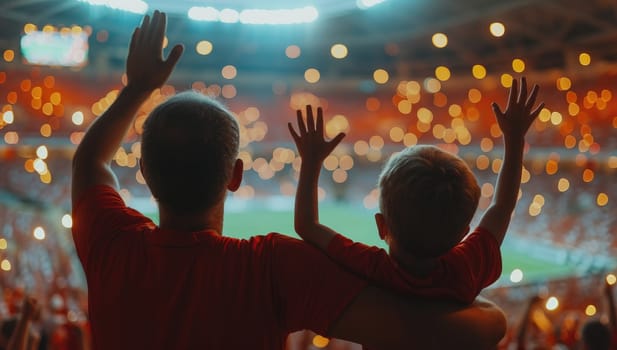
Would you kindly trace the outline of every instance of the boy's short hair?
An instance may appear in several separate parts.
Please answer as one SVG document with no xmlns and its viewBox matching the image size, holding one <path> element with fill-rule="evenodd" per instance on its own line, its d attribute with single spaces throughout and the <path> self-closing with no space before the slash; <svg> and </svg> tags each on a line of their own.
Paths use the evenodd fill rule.
<svg viewBox="0 0 617 350">
<path fill-rule="evenodd" d="M 460 241 L 471 221 L 479 203 L 480 189 L 473 174 L 463 160 L 456 156 L 434 146 L 420 145 L 405 149 L 391 157 L 383 169 L 379 179 L 380 195 L 380 209 L 391 233 L 401 249 L 419 258 L 436 257 L 446 252 Z"/>
<path fill-rule="evenodd" d="M 209 208 L 215 204 L 225 195 L 226 185 L 230 179 L 234 163 L 237 158 L 239 145 L 239 127 L 232 113 L 217 101 L 196 92 L 189 91 L 175 95 L 154 109 L 144 124 L 142 139 L 142 160 L 145 168 L 144 177 L 153 195 L 159 203 L 174 212 L 191 214 Z"/>
</svg>

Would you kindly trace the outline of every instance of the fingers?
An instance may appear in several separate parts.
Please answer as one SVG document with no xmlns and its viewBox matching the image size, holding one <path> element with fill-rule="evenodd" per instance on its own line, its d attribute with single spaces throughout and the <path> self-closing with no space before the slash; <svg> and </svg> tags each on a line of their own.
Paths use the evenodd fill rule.
<svg viewBox="0 0 617 350">
<path fill-rule="evenodd" d="M 516 79 L 514 79 L 510 88 L 509 92 L 508 103 L 506 107 L 506 110 L 510 109 L 516 102 L 518 93 L 518 83 Z"/>
<path fill-rule="evenodd" d="M 147 29 L 144 29 L 145 38 L 144 43 L 149 46 L 154 45 L 157 31 L 160 26 L 161 14 L 158 10 L 155 10 L 150 19 L 149 17 L 149 21 Z"/>
<path fill-rule="evenodd" d="M 501 117 L 505 114 L 501 110 L 497 103 L 493 102 L 491 105 L 492 108 L 494 113 L 497 117 Z"/>
<path fill-rule="evenodd" d="M 183 45 L 175 45 L 172 50 L 168 56 L 166 62 L 165 62 L 169 70 L 173 69 L 179 60 L 183 53 L 184 49 Z"/>
<path fill-rule="evenodd" d="M 533 119 L 535 119 L 539 114 L 544 107 L 545 105 L 543 101 L 538 107 L 531 112 L 530 112 L 529 116 Z"/>
<path fill-rule="evenodd" d="M 525 104 L 526 109 L 529 110 L 532 108 L 535 103 L 536 98 L 539 90 L 539 87 L 536 83 L 532 89 L 531 93 L 528 98 Z"/>
<path fill-rule="evenodd" d="M 527 99 L 527 85 L 526 78 L 524 77 L 521 78 L 521 83 L 520 92 L 518 93 L 518 97 L 517 102 L 518 104 L 525 103 L 525 102 Z"/>
<path fill-rule="evenodd" d="M 145 15 L 142 21 L 142 23 L 140 27 L 140 34 L 138 44 L 141 45 L 144 43 L 147 43 L 147 38 L 150 25 L 150 17 L 149 15 Z"/>
<path fill-rule="evenodd" d="M 300 135 L 304 135 L 307 134 L 307 130 L 302 116 L 302 112 L 301 110 L 297 110 L 297 121 L 300 133 Z"/>
<path fill-rule="evenodd" d="M 140 28 L 135 28 L 135 29 L 132 35 L 129 48 L 129 51 L 134 51 L 138 41 L 139 41 L 140 32 Z"/>
<path fill-rule="evenodd" d="M 288 123 L 288 128 L 292 137 L 296 143 L 297 144 L 300 138 L 300 137 L 296 132 L 291 122 Z"/>
<path fill-rule="evenodd" d="M 310 132 L 314 132 L 316 131 L 315 127 L 315 123 L 313 115 L 312 107 L 311 105 L 307 105 L 306 107 L 307 115 L 307 120 L 306 122 L 308 131 Z"/>
<path fill-rule="evenodd" d="M 331 149 L 334 149 L 343 139 L 343 138 L 347 135 L 343 133 L 339 133 L 334 139 L 329 142 L 329 144 L 331 147 Z"/>
<path fill-rule="evenodd" d="M 167 18 L 165 13 L 160 12 L 159 13 L 157 9 L 154 14 L 152 29 L 152 42 L 155 48 L 162 48 L 164 40 L 166 29 L 166 18 Z"/>
<path fill-rule="evenodd" d="M 323 128 L 324 124 L 323 119 L 323 111 L 321 107 L 318 107 L 317 111 L 317 115 L 316 132 L 319 135 L 323 135 Z"/>
</svg>

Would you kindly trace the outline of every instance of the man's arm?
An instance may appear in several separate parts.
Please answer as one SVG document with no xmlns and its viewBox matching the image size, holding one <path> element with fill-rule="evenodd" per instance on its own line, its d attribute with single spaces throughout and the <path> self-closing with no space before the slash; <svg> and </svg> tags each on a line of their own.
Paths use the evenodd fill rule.
<svg viewBox="0 0 617 350">
<path fill-rule="evenodd" d="M 506 323 L 503 313 L 493 304 L 485 300 L 479 299 L 471 305 L 465 306 L 456 305 L 452 303 L 422 300 L 418 298 L 403 298 L 372 287 L 366 287 L 330 328 L 330 336 L 356 342 L 371 348 L 390 349 L 494 349 L 505 333 Z"/>
<path fill-rule="evenodd" d="M 295 202 L 294 221 L 294 227 L 299 236 L 306 241 L 326 251 L 331 240 L 336 234 L 333 230 L 319 222 L 317 189 L 319 176 L 323 161 L 341 141 L 345 135 L 340 132 L 332 141 L 325 141 L 324 136 L 323 112 L 320 106 L 317 110 L 317 119 L 315 124 L 311 105 L 306 107 L 307 117 L 306 126 L 303 120 L 301 111 L 297 110 L 297 119 L 299 134 L 295 131 L 291 123 L 288 124 L 289 130 L 299 151 L 302 161 Z"/>
<path fill-rule="evenodd" d="M 543 107 L 543 102 L 533 110 L 538 91 L 538 85 L 534 86 L 528 98 L 526 79 L 522 77 L 520 90 L 518 86 L 518 82 L 514 80 L 510 89 L 508 103 L 504 113 L 495 102 L 492 106 L 497 120 L 503 134 L 505 151 L 503 164 L 499 173 L 494 196 L 491 204 L 478 224 L 492 233 L 499 244 L 502 243 L 508 227 L 512 213 L 515 207 L 520 186 L 524 148 L 525 142 L 524 138 L 529 128 Z"/>
<path fill-rule="evenodd" d="M 94 185 L 107 185 L 118 188 L 117 178 L 111 169 L 111 162 L 115 153 L 120 146 L 124 137 L 132 124 L 136 113 L 153 91 L 163 85 L 171 73 L 183 50 L 182 46 L 178 45 L 173 48 L 167 60 L 163 60 L 162 49 L 166 26 L 166 15 L 155 10 L 151 22 L 149 15 L 145 16 L 140 27 L 135 29 L 131 41 L 127 61 L 126 71 L 128 80 L 127 86 L 122 90 L 115 101 L 106 112 L 91 125 L 77 149 L 73 159 L 72 184 L 72 199 L 75 204 L 86 189 Z"/>
</svg>

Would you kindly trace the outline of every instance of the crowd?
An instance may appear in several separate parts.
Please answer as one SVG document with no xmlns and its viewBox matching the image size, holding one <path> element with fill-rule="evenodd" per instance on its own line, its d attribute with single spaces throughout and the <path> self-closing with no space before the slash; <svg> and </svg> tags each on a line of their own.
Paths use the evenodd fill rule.
<svg viewBox="0 0 617 350">
<path fill-rule="evenodd" d="M 238 279 L 249 285 L 255 277 L 229 256 L 246 256 L 246 248 L 269 264 L 279 256 L 263 251 L 278 246 L 301 246 L 274 234 L 248 242 L 220 237 L 225 190 L 238 191 L 243 173 L 249 171 L 245 185 L 262 191 L 274 181 L 257 177 L 236 158 L 239 136 L 238 125 L 226 108 L 198 94 L 181 94 L 156 108 L 144 127 L 144 151 L 131 148 L 132 154 L 117 149 L 137 110 L 153 90 L 163 85 L 183 52 L 181 45 L 173 48 L 168 60 L 152 59 L 152 52 L 162 49 L 166 17 L 156 11 L 151 23 L 148 16 L 133 35 L 128 62 L 128 85 L 86 134 L 72 161 L 63 150 L 40 148 L 4 157 L 0 181 L 0 263 L 3 297 L 0 302 L 4 348 L 13 350 L 19 340 L 28 349 L 90 349 L 92 333 L 98 346 L 155 344 L 173 339 L 191 344 L 218 344 L 215 338 L 204 340 L 164 318 L 184 309 L 182 315 L 208 320 L 199 303 L 181 286 L 159 283 L 192 270 L 188 283 L 201 292 L 193 268 L 228 282 L 216 268 L 195 262 L 204 255 L 180 256 L 173 249 L 193 244 L 201 250 L 201 242 L 221 241 L 223 267 L 238 272 Z M 299 111 L 297 128 L 289 128 L 303 160 L 301 171 L 297 163 L 284 162 L 289 171 L 278 176 L 300 179 L 295 216 L 297 234 L 332 256 L 332 239 L 340 245 L 340 254 L 353 248 L 367 261 L 380 254 L 380 260 L 365 267 L 344 266 L 355 271 L 354 277 L 342 270 L 320 271 L 335 296 L 350 285 L 359 296 L 367 284 L 357 274 L 380 287 L 411 294 L 471 303 L 480 291 L 499 277 L 500 254 L 484 256 L 500 249 L 515 203 L 517 207 L 508 235 L 550 245 L 565 252 L 566 259 L 592 262 L 589 271 L 605 268 L 617 251 L 617 219 L 608 214 L 615 207 L 609 196 L 615 192 L 614 166 L 598 166 L 587 160 L 560 155 L 559 172 L 528 153 L 522 172 L 525 133 L 543 107 L 534 108 L 537 86 L 528 93 L 524 78 L 520 87 L 514 81 L 506 108 L 493 107 L 505 140 L 505 157 L 486 151 L 488 165 L 481 165 L 480 158 L 461 151 L 461 160 L 435 147 L 410 149 L 435 153 L 429 156 L 401 153 L 388 163 L 379 179 L 380 197 L 395 196 L 401 188 L 387 184 L 402 158 L 427 157 L 429 163 L 442 156 L 458 167 L 444 180 L 448 191 L 459 185 L 446 183 L 461 172 L 465 182 L 474 177 L 470 204 L 461 208 L 477 206 L 481 212 L 472 223 L 473 210 L 460 220 L 447 238 L 452 244 L 422 238 L 405 247 L 382 203 L 376 217 L 380 236 L 390 245 L 393 256 L 401 265 L 387 265 L 391 257 L 347 240 L 317 220 L 318 179 L 322 163 L 342 138 L 342 133 L 330 142 L 323 140 L 323 121 L 320 108 L 315 122 L 308 106 L 306 121 Z M 607 331 L 609 339 L 615 335 L 615 310 L 611 278 L 603 273 L 538 283 L 487 289 L 481 294 L 496 302 L 506 313 L 509 327 L 499 346 L 504 349 L 579 349 L 583 341 L 601 339 L 597 332 Z M 290 328 L 271 330 L 278 325 L 261 322 L 264 331 L 272 331 L 271 343 L 277 345 L 276 335 L 292 333 L 286 340 L 288 349 L 354 349 L 356 345 L 323 337 L 308 331 L 291 333 L 309 323 L 328 331 L 346 304 L 334 297 L 331 307 L 320 309 L 324 321 L 286 318 Z M 449 275 L 437 289 L 434 260 L 453 270 L 451 257 L 473 243 L 476 252 L 464 259 L 479 258 L 478 266 L 489 267 L 480 281 L 462 293 Z M 370 164 L 359 158 L 348 182 L 335 180 L 325 186 L 333 200 L 350 199 L 363 188 L 366 197 L 376 193 L 366 183 L 376 179 L 361 171 Z M 208 126 L 214 125 L 218 132 L 204 137 L 169 117 L 175 108 L 190 117 L 197 107 L 207 109 Z M 121 199 L 149 197 L 148 186 L 159 202 L 160 227 L 153 227 L 149 219 L 124 206 Z M 280 314 L 294 308 L 293 296 L 277 294 L 289 282 L 273 280 L 273 295 L 286 302 Z M 261 333 L 249 312 L 237 332 Z M 250 270 L 269 281 L 274 270 L 288 268 L 274 263 L 273 267 Z M 264 306 L 234 299 L 243 306 L 227 308 L 243 313 Z M 320 263 L 322 256 L 303 246 L 297 252 Z M 350 334 L 351 339 L 362 339 L 357 330 L 344 327 L 335 334 Z M 168 335 L 150 332 L 163 324 L 175 326 Z M 173 230 L 191 231 L 191 244 L 181 235 L 167 236 Z M 462 243 L 458 243 L 469 226 L 481 225 Z M 157 247 L 148 250 L 132 241 L 141 238 Z M 435 182 L 416 188 L 415 193 L 444 185 Z M 229 294 L 236 292 L 217 286 L 207 292 Z M 227 328 L 230 320 L 219 319 L 210 326 Z M 212 138 L 222 156 L 209 154 Z M 136 272 L 140 279 L 127 288 L 130 275 Z M 160 302 L 161 314 L 145 301 Z M 191 163 L 193 155 L 213 164 Z M 85 287 L 84 270 L 90 283 L 90 300 Z M 100 336 L 115 328 L 118 338 Z M 190 120 L 194 128 L 203 127 L 201 119 Z M 143 160 L 143 173 L 137 170 L 136 158 Z M 608 314 L 608 321 L 594 323 L 596 318 Z M 170 305 L 159 296 L 179 299 Z M 81 224 L 74 227 L 71 209 Z M 113 257 L 106 253 L 110 245 L 115 247 Z M 135 231 L 133 235 L 118 235 L 125 230 Z M 117 193 L 113 187 L 118 179 L 121 187 Z M 256 340 L 268 334 L 251 334 Z M 127 319 L 116 318 L 118 309 Z M 212 169 L 221 169 L 221 180 Z M 203 176 L 213 176 L 211 181 L 203 181 Z M 346 264 L 355 265 L 354 255 Z M 225 338 L 240 345 L 242 340 Z M 118 329 L 117 324 L 135 326 Z M 261 297 L 261 291 L 247 291 Z M 179 325 L 191 321 L 182 317 Z M 431 276 L 429 285 L 422 279 Z M 428 197 L 416 209 L 429 202 Z M 320 285 L 314 291 L 326 291 Z"/>
<path fill-rule="evenodd" d="M 58 345 L 67 340 L 67 327 L 77 327 L 79 334 L 87 334 L 87 297 L 84 278 L 76 256 L 68 227 L 63 226 L 62 217 L 70 212 L 69 189 L 70 158 L 51 148 L 46 162 L 54 180 L 49 184 L 43 183 L 36 172 L 29 173 L 23 168 L 27 158 L 4 159 L 0 176 L 0 219 L 2 225 L 2 236 L 0 241 L 1 277 L 4 298 L 0 307 L 3 319 L 10 319 L 19 314 L 20 306 L 26 293 L 35 297 L 43 310 L 40 321 L 35 322 L 34 327 L 41 334 L 42 344 L 48 342 L 50 349 L 63 348 Z M 569 254 L 581 264 L 599 255 L 614 256 L 617 245 L 615 238 L 616 218 L 603 212 L 612 210 L 614 203 L 609 201 L 606 207 L 596 206 L 594 193 L 616 193 L 614 181 L 601 181 L 602 176 L 588 184 L 575 174 L 560 172 L 559 176 L 571 178 L 570 189 L 562 193 L 557 189 L 555 176 L 538 175 L 522 186 L 523 195 L 519 201 L 510 231 L 512 237 L 549 245 Z M 594 317 L 605 312 L 597 286 L 604 275 L 596 275 L 589 277 L 574 277 L 562 280 L 494 288 L 489 288 L 484 294 L 504 308 L 509 321 L 508 336 L 501 345 L 515 342 L 518 328 L 524 309 L 521 305 L 542 290 L 567 291 L 559 296 L 560 306 L 556 311 L 544 311 L 554 328 L 574 317 L 579 327 L 590 317 L 583 313 L 588 305 L 595 305 L 598 310 Z M 344 200 L 360 202 L 365 195 L 356 194 L 373 186 L 378 164 L 357 159 L 357 168 L 351 170 Z M 148 192 L 145 186 L 137 182 L 134 168 L 115 166 L 122 185 L 132 197 L 147 198 Z M 273 181 L 265 181 L 256 176 L 248 176 L 244 183 L 262 191 L 256 196 L 281 195 L 279 186 Z M 308 332 L 294 334 L 290 339 L 289 348 L 308 349 L 317 335 Z M 537 194 L 541 194 L 548 205 L 542 206 L 542 211 L 534 217 L 527 212 Z M 317 337 L 316 344 L 333 349 L 353 349 L 355 345 L 340 341 L 325 342 Z M 491 170 L 476 171 L 480 183 L 494 183 L 494 174 Z M 37 239 L 33 233 L 36 227 L 44 228 L 44 239 Z M 321 183 L 327 191 L 338 184 L 325 181 Z M 290 167 L 288 178 L 293 178 L 294 170 Z M 607 266 L 598 266 L 591 272 L 601 270 Z M 326 196 L 326 201 L 337 200 Z M 533 160 L 533 150 L 528 157 Z"/>
</svg>

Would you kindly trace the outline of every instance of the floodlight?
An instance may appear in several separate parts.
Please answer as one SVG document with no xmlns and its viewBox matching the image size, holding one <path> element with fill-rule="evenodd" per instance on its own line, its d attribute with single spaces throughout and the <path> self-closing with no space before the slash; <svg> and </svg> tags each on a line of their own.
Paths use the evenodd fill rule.
<svg viewBox="0 0 617 350">
<path fill-rule="evenodd" d="M 141 0 L 77 0 L 81 2 L 85 2 L 91 5 L 100 6 L 104 6 L 110 8 L 139 14 L 143 14 L 147 12 L 148 8 L 148 4 Z"/>
</svg>

